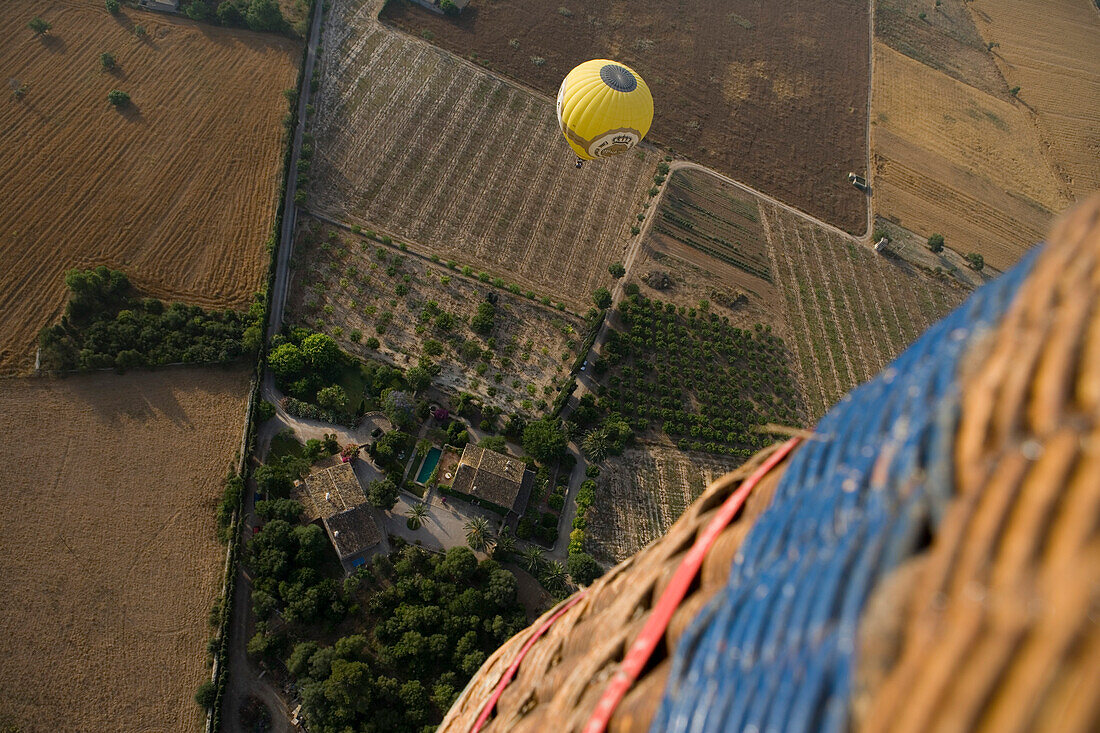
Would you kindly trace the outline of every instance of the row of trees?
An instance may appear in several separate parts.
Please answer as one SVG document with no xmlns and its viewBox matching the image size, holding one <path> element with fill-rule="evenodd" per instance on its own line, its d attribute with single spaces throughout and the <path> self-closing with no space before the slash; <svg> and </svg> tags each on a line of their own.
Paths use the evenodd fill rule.
<svg viewBox="0 0 1100 733">
<path fill-rule="evenodd" d="M 262 304 L 256 301 L 246 314 L 230 310 L 212 311 L 179 303 L 167 305 L 155 298 L 139 298 L 124 273 L 101 266 L 91 270 L 71 270 L 65 275 L 70 298 L 60 323 L 44 328 L 38 336 L 43 369 L 82 370 L 113 367 L 128 368 L 186 362 L 228 362 L 256 351 L 262 342 Z"/>
<path fill-rule="evenodd" d="M 767 423 L 798 423 L 797 395 L 785 345 L 769 328 L 758 323 L 752 330 L 736 328 L 710 311 L 705 301 L 697 308 L 684 308 L 633 293 L 618 306 L 624 330 L 609 333 L 605 357 L 593 364 L 593 374 L 602 378 L 597 400 L 586 395 L 570 418 L 580 431 L 588 430 L 580 445 L 594 462 L 623 449 L 633 432 L 658 428 L 685 447 L 730 455 L 747 455 L 768 440 L 756 428 Z"/>
<path fill-rule="evenodd" d="M 183 7 L 184 14 L 193 20 L 213 22 L 230 27 L 245 27 L 257 31 L 284 32 L 288 31 L 288 25 L 283 16 L 276 0 L 194 0 Z"/>
</svg>

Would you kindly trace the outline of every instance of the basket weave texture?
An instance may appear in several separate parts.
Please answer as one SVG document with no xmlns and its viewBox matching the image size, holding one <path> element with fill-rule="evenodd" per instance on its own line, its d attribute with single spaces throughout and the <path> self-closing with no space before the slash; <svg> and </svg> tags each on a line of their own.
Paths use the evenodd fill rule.
<svg viewBox="0 0 1100 733">
<path fill-rule="evenodd" d="M 885 593 L 876 621 L 865 626 L 861 693 L 857 698 L 857 714 L 867 731 L 994 730 L 1001 732 L 1033 730 L 1100 731 L 1100 200 L 1096 199 L 1061 223 L 995 335 L 975 351 L 963 376 L 962 414 L 955 445 L 957 498 L 951 503 L 930 550 Z"/>
</svg>

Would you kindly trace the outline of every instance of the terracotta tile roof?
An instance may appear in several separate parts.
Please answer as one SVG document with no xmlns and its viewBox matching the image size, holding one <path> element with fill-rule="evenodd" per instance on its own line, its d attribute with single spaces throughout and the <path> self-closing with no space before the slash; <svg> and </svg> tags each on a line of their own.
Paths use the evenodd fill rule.
<svg viewBox="0 0 1100 733">
<path fill-rule="evenodd" d="M 292 491 L 292 498 L 300 503 L 309 521 L 324 519 L 366 503 L 366 496 L 350 463 L 340 463 L 329 468 L 314 472 L 298 483 Z"/>
<path fill-rule="evenodd" d="M 525 481 L 533 481 L 533 473 L 530 477 L 524 463 L 516 458 L 476 446 L 466 445 L 458 466 L 452 486 L 452 490 L 482 499 L 507 509 L 520 510 L 515 507 Z"/>
<path fill-rule="evenodd" d="M 371 507 L 364 503 L 351 509 L 333 515 L 323 520 L 325 528 L 341 560 L 349 556 L 354 555 L 379 543 L 383 535 L 374 520 Z"/>
</svg>

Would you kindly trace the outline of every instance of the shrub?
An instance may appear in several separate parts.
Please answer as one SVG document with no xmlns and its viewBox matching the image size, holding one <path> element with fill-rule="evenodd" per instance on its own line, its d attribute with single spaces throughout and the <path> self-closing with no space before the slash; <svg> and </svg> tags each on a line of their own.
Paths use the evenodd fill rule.
<svg viewBox="0 0 1100 733">
<path fill-rule="evenodd" d="M 446 15 L 453 16 L 459 15 L 460 11 L 456 4 L 451 0 L 440 0 L 440 8 Z"/>
<path fill-rule="evenodd" d="M 121 107 L 129 104 L 131 99 L 129 94 L 121 90 L 113 89 L 108 94 L 108 99 L 110 103 L 116 107 Z"/>
<path fill-rule="evenodd" d="M 256 406 L 256 414 L 258 422 L 263 422 L 269 420 L 275 416 L 276 412 L 276 407 L 271 403 L 265 400 L 260 400 Z"/>
<path fill-rule="evenodd" d="M 531 61 L 535 66 L 540 67 L 546 63 L 546 59 L 542 57 L 536 56 L 531 57 Z"/>
<path fill-rule="evenodd" d="M 965 255 L 965 259 L 966 259 L 970 268 L 976 271 L 982 271 L 984 267 L 984 259 L 981 254 L 972 252 Z"/>
<path fill-rule="evenodd" d="M 112 54 L 105 52 L 100 55 L 101 68 L 106 71 L 110 71 L 116 68 L 116 60 Z"/>
<path fill-rule="evenodd" d="M 213 705 L 215 701 L 217 690 L 212 680 L 205 680 L 198 688 L 195 694 L 194 698 L 197 704 L 205 710 L 209 710 Z"/>
<path fill-rule="evenodd" d="M 133 33 L 139 38 L 144 38 L 146 35 L 146 31 L 143 25 L 137 24 L 132 29 Z"/>
<path fill-rule="evenodd" d="M 583 552 L 571 553 L 568 558 L 567 565 L 568 572 L 575 582 L 581 585 L 589 585 L 603 574 L 603 569 L 595 559 L 590 555 L 582 551 Z"/>
<path fill-rule="evenodd" d="M 942 234 L 934 233 L 927 239 L 927 245 L 930 250 L 935 253 L 941 252 L 944 248 L 944 238 Z"/>
</svg>

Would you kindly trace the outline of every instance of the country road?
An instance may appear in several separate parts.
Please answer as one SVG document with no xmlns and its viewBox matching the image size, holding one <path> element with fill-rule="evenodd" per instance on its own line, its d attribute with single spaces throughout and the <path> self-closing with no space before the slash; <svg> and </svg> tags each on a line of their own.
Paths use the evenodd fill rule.
<svg viewBox="0 0 1100 733">
<path fill-rule="evenodd" d="M 295 196 L 297 192 L 297 166 L 300 154 L 303 132 L 307 119 L 307 109 L 312 76 L 316 61 L 316 52 L 320 40 L 324 2 L 315 2 L 314 12 L 299 94 L 297 120 L 286 184 L 280 241 L 276 255 L 276 270 L 272 293 L 270 316 L 268 322 L 267 339 L 271 339 L 281 329 L 289 282 L 289 267 L 297 215 Z"/>
<path fill-rule="evenodd" d="M 221 730 L 230 733 L 241 731 L 239 715 L 241 707 L 250 696 L 262 699 L 272 714 L 272 732 L 291 731 L 289 711 L 279 691 L 259 676 L 247 657 L 246 648 L 250 627 L 250 581 L 242 564 L 238 563 L 229 633 L 228 680 L 222 709 Z M 321 31 L 324 2 L 315 2 L 299 96 L 298 115 L 287 178 L 281 236 L 276 256 L 276 270 L 267 333 L 269 342 L 281 327 L 289 278 L 289 265 L 297 212 L 295 201 L 297 167 L 309 100 L 309 90 Z M 242 507 L 242 532 L 249 537 L 254 520 L 253 491 L 246 489 Z"/>
</svg>

